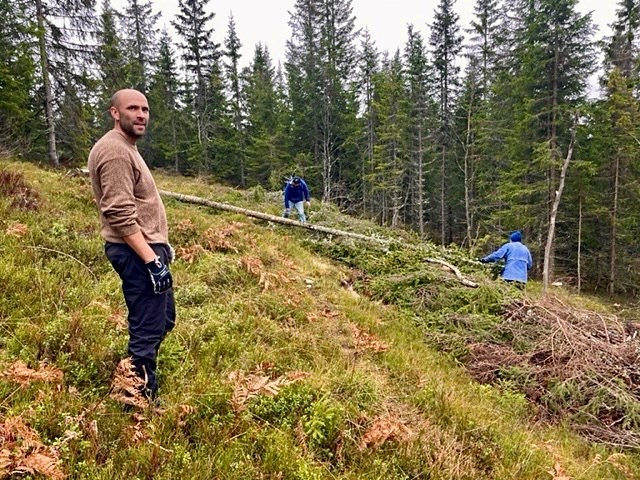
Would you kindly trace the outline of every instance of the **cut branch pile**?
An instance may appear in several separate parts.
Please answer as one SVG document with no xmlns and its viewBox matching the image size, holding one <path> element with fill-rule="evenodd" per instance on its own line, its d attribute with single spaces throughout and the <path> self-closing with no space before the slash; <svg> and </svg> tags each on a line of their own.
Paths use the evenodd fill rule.
<svg viewBox="0 0 640 480">
<path fill-rule="evenodd" d="M 549 298 L 535 304 L 527 300 L 518 300 L 507 307 L 501 324 L 496 327 L 499 338 L 508 340 L 504 343 L 476 343 L 469 345 L 470 354 L 466 366 L 478 380 L 486 382 L 515 381 L 532 401 L 536 401 L 549 416 L 570 416 L 578 431 L 591 439 L 617 446 L 640 448 L 640 344 L 633 325 L 625 325 L 614 315 L 604 315 L 567 306 L 557 299 Z"/>
</svg>

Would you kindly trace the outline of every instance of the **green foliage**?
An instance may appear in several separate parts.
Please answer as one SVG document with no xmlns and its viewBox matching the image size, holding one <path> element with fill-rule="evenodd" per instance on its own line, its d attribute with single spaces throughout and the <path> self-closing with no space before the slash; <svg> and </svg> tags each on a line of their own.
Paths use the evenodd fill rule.
<svg viewBox="0 0 640 480">
<path fill-rule="evenodd" d="M 565 430 L 531 424 L 532 409 L 516 387 L 526 377 L 516 369 L 502 369 L 501 388 L 478 385 L 446 356 L 427 347 L 436 335 L 482 336 L 493 330 L 500 304 L 515 292 L 493 285 L 480 267 L 457 249 L 440 250 L 395 231 L 393 244 L 383 248 L 347 240 L 322 241 L 316 234 L 293 231 L 171 201 L 166 203 L 177 260 L 173 266 L 179 322 L 160 348 L 159 365 L 161 411 L 131 412 L 108 396 L 115 366 L 126 354 L 127 334 L 122 325 L 126 312 L 118 279 L 105 258 L 88 180 L 22 163 L 2 164 L 16 184 L 32 189 L 39 206 L 31 211 L 10 205 L 17 192 L 0 195 L 0 281 L 6 288 L 0 296 L 0 400 L 4 406 L 3 421 L 19 416 L 47 445 L 56 446 L 60 466 L 69 477 L 92 479 L 156 478 L 161 479 L 259 478 L 326 479 L 405 479 L 428 475 L 437 478 L 513 479 L 536 479 L 558 460 L 570 473 L 589 479 L 625 477 L 612 463 L 592 464 L 596 450 L 573 436 L 563 444 Z M 278 376 L 298 372 L 302 379 L 281 387 L 272 396 L 257 390 L 239 412 L 233 399 L 242 398 L 242 386 L 231 381 L 230 372 L 254 370 L 257 364 Z M 253 208 L 254 194 L 228 191 L 198 180 L 155 172 L 162 189 L 190 192 L 210 192 Z M 35 370 L 44 362 L 64 373 L 62 383 L 35 381 L 22 387 L 6 371 L 18 358 Z M 403 422 L 412 435 L 389 437 L 377 447 L 363 447 L 365 431 L 386 414 Z M 345 225 L 382 238 L 391 233 L 360 220 L 341 217 L 336 209 L 325 205 L 316 213 L 327 224 Z M 422 260 L 426 257 L 445 258 L 482 285 L 477 289 L 459 288 L 450 273 Z M 571 409 L 576 386 L 556 387 L 548 408 Z M 232 225 L 229 249 L 215 250 L 205 240 Z M 354 327 L 389 347 L 379 353 L 356 341 Z M 640 472 L 638 458 L 628 453 L 618 461 L 631 472 Z M 350 270 L 316 253 L 329 251 L 357 268 Z M 260 272 L 247 269 L 247 257 L 261 258 Z M 399 281 L 394 275 L 424 274 L 419 281 Z M 411 290 L 427 289 L 421 304 L 410 297 Z M 184 252 L 197 244 L 204 250 L 189 259 Z M 622 408 L 604 396 L 595 396 L 595 402 Z M 605 459 L 615 451 L 599 446 L 596 452 Z M 340 286 L 351 283 L 360 296 Z M 629 416 L 629 426 L 636 426 L 635 414 Z"/>
<path fill-rule="evenodd" d="M 273 397 L 258 397 L 250 407 L 251 414 L 263 421 L 271 423 L 278 426 L 293 429 L 302 418 L 308 418 L 314 407 L 314 405 L 317 400 L 317 393 L 304 384 L 300 385 L 293 385 L 283 388 L 277 396 Z"/>
<path fill-rule="evenodd" d="M 0 5 L 0 56 L 3 60 L 0 70 L 0 145 L 20 151 L 26 151 L 26 144 L 32 135 L 24 134 L 31 131 L 38 122 L 31 107 L 30 90 L 34 88 L 36 71 L 28 36 L 33 33 L 27 21 L 27 14 L 20 3 L 7 0 L 1 0 Z"/>
</svg>

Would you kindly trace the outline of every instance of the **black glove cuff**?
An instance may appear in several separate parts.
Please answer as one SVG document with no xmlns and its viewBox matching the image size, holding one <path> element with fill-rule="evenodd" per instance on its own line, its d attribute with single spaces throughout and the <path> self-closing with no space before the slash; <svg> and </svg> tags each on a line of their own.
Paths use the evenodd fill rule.
<svg viewBox="0 0 640 480">
<path fill-rule="evenodd" d="M 151 272 L 155 273 L 159 273 L 163 270 L 164 265 L 161 260 L 160 257 L 156 256 L 155 259 L 145 264 L 145 265 Z"/>
</svg>

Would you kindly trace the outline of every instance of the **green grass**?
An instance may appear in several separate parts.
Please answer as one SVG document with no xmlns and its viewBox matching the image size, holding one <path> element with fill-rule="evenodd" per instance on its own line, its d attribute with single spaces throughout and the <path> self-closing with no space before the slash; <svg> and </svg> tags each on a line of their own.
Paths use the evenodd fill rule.
<svg viewBox="0 0 640 480">
<path fill-rule="evenodd" d="M 456 359 L 455 352 L 463 352 L 465 335 L 481 335 L 494 323 L 503 303 L 518 292 L 505 291 L 476 269 L 462 251 L 450 251 L 447 258 L 482 285 L 479 289 L 465 289 L 437 266 L 421 263 L 421 257 L 441 253 L 431 245 L 410 253 L 396 246 L 388 249 L 345 241 L 328 242 L 320 235 L 170 200 L 166 202 L 172 241 L 180 256 L 173 267 L 178 324 L 163 344 L 159 356 L 160 396 L 165 411 L 129 411 L 108 397 L 111 376 L 126 351 L 127 334 L 120 324 L 126 313 L 118 279 L 105 258 L 88 180 L 24 163 L 2 161 L 0 170 L 16 173 L 40 197 L 38 209 L 15 208 L 15 193 L 0 194 L 0 373 L 20 359 L 36 370 L 42 361 L 63 371 L 64 382 L 36 382 L 21 386 L 9 376 L 0 377 L 1 421 L 19 417 L 38 434 L 42 444 L 57 449 L 61 471 L 76 479 L 517 479 L 550 479 L 557 465 L 574 479 L 625 479 L 640 476 L 640 460 L 635 453 L 587 443 L 562 424 L 540 423 L 534 406 L 515 389 L 481 385 L 471 379 Z M 213 185 L 203 179 L 183 178 L 154 172 L 159 187 L 276 214 L 281 213 L 280 197 L 261 191 L 242 192 Z M 315 203 L 310 211 L 310 221 L 415 243 L 410 233 L 390 232 L 363 221 L 343 218 L 335 209 Z M 294 372 L 305 372 L 299 379 L 275 389 L 276 395 L 260 394 L 247 398 L 240 409 L 233 404 L 238 392 L 231 378 L 237 373 L 262 375 L 272 382 Z M 379 445 L 363 442 L 382 418 L 395 426 Z M 403 282 L 393 275 L 425 274 L 424 278 Z M 24 444 L 19 438 L 9 445 L 17 455 Z M 24 224 L 25 234 L 9 233 Z M 216 235 L 226 230 L 223 244 Z M 357 293 L 343 286 L 352 282 Z"/>
</svg>

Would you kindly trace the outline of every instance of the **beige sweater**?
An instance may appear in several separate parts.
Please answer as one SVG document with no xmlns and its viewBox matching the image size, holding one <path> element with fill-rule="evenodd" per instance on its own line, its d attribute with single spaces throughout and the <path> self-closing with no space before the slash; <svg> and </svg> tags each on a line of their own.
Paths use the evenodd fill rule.
<svg viewBox="0 0 640 480">
<path fill-rule="evenodd" d="M 123 236 L 127 236 L 141 231 L 147 243 L 168 243 L 168 230 L 165 210 L 153 178 L 146 164 L 138 152 L 137 147 L 129 143 L 121 132 L 111 129 L 93 146 L 88 159 L 88 167 L 95 199 L 99 209 L 101 224 L 101 234 L 105 241 L 116 243 L 124 243 Z"/>
</svg>

